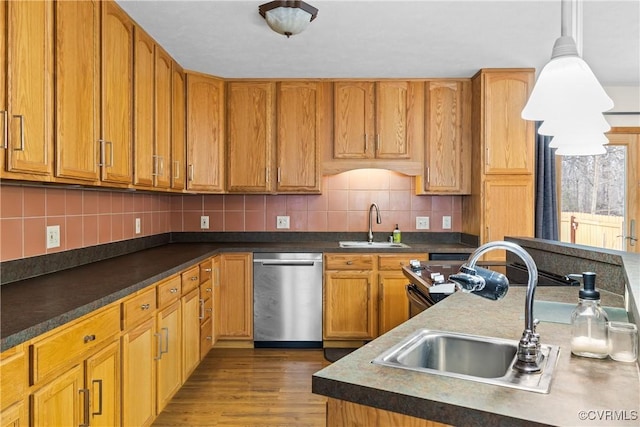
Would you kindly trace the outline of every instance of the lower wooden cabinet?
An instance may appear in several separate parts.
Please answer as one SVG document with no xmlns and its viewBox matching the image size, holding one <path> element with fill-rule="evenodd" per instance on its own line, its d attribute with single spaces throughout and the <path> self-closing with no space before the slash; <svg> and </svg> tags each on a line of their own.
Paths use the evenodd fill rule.
<svg viewBox="0 0 640 427">
<path fill-rule="evenodd" d="M 350 426 L 354 427 L 383 426 L 426 427 L 445 427 L 448 425 L 432 421 L 418 418 L 407 415 L 336 399 L 329 398 L 327 404 L 327 427 L 335 427 Z"/>
<path fill-rule="evenodd" d="M 85 375 L 86 381 L 85 386 L 88 391 L 89 409 L 88 416 L 88 425 L 93 426 L 102 426 L 107 427 L 117 425 L 120 421 L 121 372 L 120 345 L 117 340 L 85 361 Z"/>
<path fill-rule="evenodd" d="M 199 290 L 195 289 L 181 298 L 182 322 L 182 382 L 184 383 L 198 365 L 200 361 L 200 311 Z"/>
<path fill-rule="evenodd" d="M 29 425 L 28 408 L 27 404 L 24 400 L 20 400 L 20 401 L 4 409 L 2 409 L 0 419 L 0 427 L 14 427 L 27 426 Z"/>
<path fill-rule="evenodd" d="M 160 413 L 182 384 L 182 347 L 181 302 L 177 301 L 159 312 L 157 316 L 157 330 L 156 334 L 157 342 L 157 349 L 155 358 L 157 371 L 156 372 L 157 389 L 156 400 L 156 414 Z"/>
<path fill-rule="evenodd" d="M 79 393 L 80 390 L 84 390 L 84 385 L 83 370 L 81 365 L 77 364 L 54 380 L 42 387 L 32 394 L 32 424 L 36 426 L 49 426 L 53 427 L 62 426 L 77 426 L 88 421 L 82 419 L 83 407 L 83 398 L 88 398 Z"/>
<path fill-rule="evenodd" d="M 220 278 L 220 306 L 225 308 L 220 314 L 220 339 L 229 340 L 244 340 L 248 341 L 253 339 L 253 302 L 252 253 L 229 253 L 221 255 Z"/>
<path fill-rule="evenodd" d="M 122 337 L 123 370 L 122 375 L 122 404 L 122 426 L 147 426 L 152 424 L 156 414 L 155 406 L 156 402 L 156 381 L 154 359 L 157 350 L 156 339 L 156 323 L 154 318 L 149 318 L 145 322 L 125 333 Z"/>
</svg>

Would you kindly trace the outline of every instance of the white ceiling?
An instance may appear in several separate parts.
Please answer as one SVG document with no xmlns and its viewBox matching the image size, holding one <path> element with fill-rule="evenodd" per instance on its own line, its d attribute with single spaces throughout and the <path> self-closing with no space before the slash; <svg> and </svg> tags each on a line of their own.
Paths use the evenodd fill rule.
<svg viewBox="0 0 640 427">
<path fill-rule="evenodd" d="M 444 1 L 351 1 L 307 0 L 309 4 L 319 9 L 318 16 L 303 33 L 287 38 L 272 31 L 258 12 L 258 6 L 269 1 L 230 0 L 226 1 L 201 1 L 117 0 L 120 5 L 186 69 L 228 78 L 301 78 L 470 77 L 480 68 L 503 67 L 534 67 L 539 71 L 549 59 L 554 41 L 560 34 L 560 0 Z M 583 57 L 604 86 L 640 86 L 640 0 L 585 0 L 583 4 Z"/>
</svg>

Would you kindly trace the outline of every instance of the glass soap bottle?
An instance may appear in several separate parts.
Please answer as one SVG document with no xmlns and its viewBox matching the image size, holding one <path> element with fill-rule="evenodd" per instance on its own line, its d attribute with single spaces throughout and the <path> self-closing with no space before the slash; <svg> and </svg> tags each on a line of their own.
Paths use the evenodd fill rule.
<svg viewBox="0 0 640 427">
<path fill-rule="evenodd" d="M 579 292 L 579 301 L 571 316 L 572 333 L 571 348 L 571 353 L 577 356 L 605 359 L 608 355 L 607 326 L 608 317 L 606 313 L 600 304 L 600 294 L 595 288 L 596 274 L 592 272 L 582 272 L 583 287 Z"/>
</svg>

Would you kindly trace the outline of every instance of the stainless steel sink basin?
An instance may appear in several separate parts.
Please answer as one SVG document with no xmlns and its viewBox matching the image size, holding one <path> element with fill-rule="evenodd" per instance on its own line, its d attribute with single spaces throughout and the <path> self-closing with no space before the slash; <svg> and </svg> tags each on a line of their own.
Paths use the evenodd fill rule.
<svg viewBox="0 0 640 427">
<path fill-rule="evenodd" d="M 408 248 L 411 247 L 403 243 L 381 242 L 354 241 L 340 241 L 339 244 L 341 248 Z"/>
<path fill-rule="evenodd" d="M 542 393 L 548 393 L 559 350 L 557 346 L 542 346 L 543 368 L 540 373 L 530 374 L 520 373 L 513 368 L 518 348 L 518 341 L 422 329 L 404 339 L 399 343 L 373 360 L 372 363 L 385 366 L 469 380 Z"/>
</svg>

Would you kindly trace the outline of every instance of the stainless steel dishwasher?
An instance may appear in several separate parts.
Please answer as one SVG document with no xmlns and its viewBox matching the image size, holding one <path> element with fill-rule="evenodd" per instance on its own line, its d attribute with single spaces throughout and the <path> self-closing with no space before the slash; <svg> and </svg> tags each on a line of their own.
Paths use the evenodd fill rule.
<svg viewBox="0 0 640 427">
<path fill-rule="evenodd" d="M 253 263 L 254 285 L 254 346 L 264 348 L 274 347 L 299 348 L 322 348 L 322 253 L 254 253 Z"/>
</svg>

